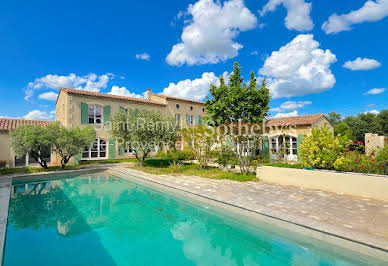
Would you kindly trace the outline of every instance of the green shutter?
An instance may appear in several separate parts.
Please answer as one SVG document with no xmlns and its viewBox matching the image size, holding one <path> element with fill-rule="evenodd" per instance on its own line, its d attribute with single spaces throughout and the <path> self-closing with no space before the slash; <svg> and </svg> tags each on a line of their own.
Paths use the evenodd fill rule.
<svg viewBox="0 0 388 266">
<path fill-rule="evenodd" d="M 119 147 L 119 155 L 124 155 L 124 148 L 120 146 Z"/>
<path fill-rule="evenodd" d="M 199 125 L 199 115 L 196 115 L 195 118 L 195 124 L 198 125 Z"/>
<path fill-rule="evenodd" d="M 125 112 L 126 114 L 127 110 L 127 109 L 123 107 L 120 106 L 120 111 Z"/>
<path fill-rule="evenodd" d="M 88 104 L 83 102 L 81 102 L 81 124 L 88 124 Z"/>
<path fill-rule="evenodd" d="M 136 107 L 135 112 L 135 116 L 138 116 L 139 111 Z"/>
<path fill-rule="evenodd" d="M 225 138 L 226 144 L 230 147 L 234 146 L 233 145 L 232 137 L 230 136 L 226 136 Z"/>
<path fill-rule="evenodd" d="M 110 120 L 111 108 L 108 104 L 107 106 L 104 106 L 103 109 L 104 125 L 107 125 Z"/>
<path fill-rule="evenodd" d="M 202 116 L 199 116 L 199 124 L 203 124 L 203 121 Z"/>
<path fill-rule="evenodd" d="M 115 140 L 113 138 L 109 138 L 109 142 L 108 140 L 109 144 L 108 157 L 110 159 L 114 159 L 115 157 Z"/>
<path fill-rule="evenodd" d="M 81 154 L 77 154 L 75 155 L 74 156 L 74 165 L 78 165 L 80 160 L 81 160 Z"/>
<path fill-rule="evenodd" d="M 190 123 L 190 115 L 188 114 L 186 114 L 186 124 L 189 125 Z"/>
<path fill-rule="evenodd" d="M 303 135 L 301 134 L 299 134 L 297 140 L 297 151 L 298 161 L 301 161 L 300 152 L 300 145 L 302 144 L 303 140 Z"/>
<path fill-rule="evenodd" d="M 268 136 L 263 136 L 262 139 L 262 157 L 264 158 L 268 158 L 269 156 L 269 140 Z"/>
</svg>

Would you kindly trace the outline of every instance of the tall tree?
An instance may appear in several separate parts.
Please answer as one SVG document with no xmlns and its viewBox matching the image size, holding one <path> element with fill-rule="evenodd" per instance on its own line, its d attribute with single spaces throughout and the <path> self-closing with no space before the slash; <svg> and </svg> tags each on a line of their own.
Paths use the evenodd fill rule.
<svg viewBox="0 0 388 266">
<path fill-rule="evenodd" d="M 341 122 L 342 118 L 341 114 L 338 113 L 334 111 L 328 113 L 328 119 L 331 123 L 334 126 Z"/>
</svg>

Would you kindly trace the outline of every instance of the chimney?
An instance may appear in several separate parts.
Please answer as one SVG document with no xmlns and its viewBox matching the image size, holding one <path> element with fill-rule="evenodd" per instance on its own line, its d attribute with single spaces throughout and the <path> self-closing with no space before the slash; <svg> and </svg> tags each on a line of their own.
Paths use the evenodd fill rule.
<svg viewBox="0 0 388 266">
<path fill-rule="evenodd" d="M 152 89 L 148 88 L 146 90 L 146 98 L 147 100 L 151 100 L 151 90 Z"/>
</svg>

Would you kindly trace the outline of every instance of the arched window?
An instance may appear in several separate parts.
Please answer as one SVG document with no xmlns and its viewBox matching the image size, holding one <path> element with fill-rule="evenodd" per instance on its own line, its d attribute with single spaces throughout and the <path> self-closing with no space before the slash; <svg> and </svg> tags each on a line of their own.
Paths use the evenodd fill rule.
<svg viewBox="0 0 388 266">
<path fill-rule="evenodd" d="M 179 109 L 180 107 L 180 105 L 178 104 L 176 104 L 176 109 Z"/>
<path fill-rule="evenodd" d="M 190 111 L 193 111 L 193 106 L 190 106 Z"/>
<path fill-rule="evenodd" d="M 103 139 L 98 139 L 100 138 L 96 139 L 90 147 L 86 147 L 82 153 L 82 159 L 97 159 L 106 158 L 107 154 L 107 144 L 105 140 Z"/>
</svg>

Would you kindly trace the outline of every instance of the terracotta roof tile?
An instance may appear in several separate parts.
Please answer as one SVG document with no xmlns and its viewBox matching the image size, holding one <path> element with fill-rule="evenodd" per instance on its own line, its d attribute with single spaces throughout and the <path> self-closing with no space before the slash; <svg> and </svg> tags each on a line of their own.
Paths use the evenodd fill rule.
<svg viewBox="0 0 388 266">
<path fill-rule="evenodd" d="M 268 119 L 266 125 L 267 127 L 276 126 L 297 125 L 311 125 L 318 121 L 321 117 L 325 117 L 324 114 L 313 114 L 311 115 L 306 115 L 291 117 L 278 118 L 274 118 Z"/>
<path fill-rule="evenodd" d="M 93 92 L 82 90 L 73 89 L 67 88 L 63 88 L 60 90 L 70 94 L 91 97 L 95 98 L 108 99 L 121 101 L 128 102 L 140 103 L 147 104 L 163 106 L 166 106 L 166 104 L 156 102 L 145 99 L 134 98 L 132 97 L 114 95 L 102 93 Z"/>
<path fill-rule="evenodd" d="M 45 126 L 52 123 L 54 123 L 57 121 L 38 120 L 30 120 L 20 119 L 4 118 L 0 118 L 0 132 L 15 130 L 18 126 L 23 125 L 36 125 Z"/>
<path fill-rule="evenodd" d="M 174 100 L 180 101 L 191 102 L 189 103 L 199 104 L 203 105 L 204 103 L 199 101 L 193 100 L 177 97 L 165 95 L 152 93 L 152 95 L 154 95 L 162 98 Z"/>
</svg>

